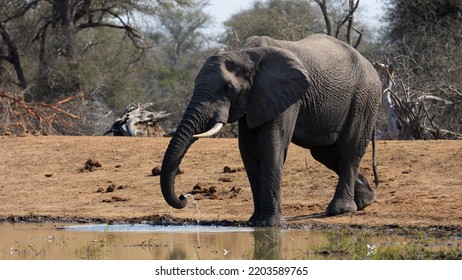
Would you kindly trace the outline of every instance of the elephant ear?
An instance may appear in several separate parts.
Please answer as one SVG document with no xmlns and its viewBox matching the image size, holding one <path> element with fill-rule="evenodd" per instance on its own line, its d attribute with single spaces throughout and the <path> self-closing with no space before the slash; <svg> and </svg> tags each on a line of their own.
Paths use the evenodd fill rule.
<svg viewBox="0 0 462 280">
<path fill-rule="evenodd" d="M 257 68 L 254 79 L 253 84 L 248 103 L 246 117 L 249 128 L 254 128 L 274 118 L 286 110 L 297 101 L 306 93 L 310 83 L 306 69 L 300 60 L 292 53 L 283 49 L 274 47 L 264 48 L 264 53 L 257 64 Z"/>
</svg>

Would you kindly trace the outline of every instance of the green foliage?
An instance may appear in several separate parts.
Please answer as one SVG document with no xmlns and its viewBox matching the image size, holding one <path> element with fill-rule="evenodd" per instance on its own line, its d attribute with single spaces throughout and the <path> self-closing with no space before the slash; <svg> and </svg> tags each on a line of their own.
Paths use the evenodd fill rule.
<svg viewBox="0 0 462 280">
<path fill-rule="evenodd" d="M 462 1 L 458 0 L 446 0 L 436 1 L 426 0 L 414 1 L 394 0 L 389 2 L 386 17 L 388 24 L 388 31 L 385 35 L 386 39 L 391 42 L 391 48 L 392 52 L 404 55 L 411 56 L 414 61 L 413 70 L 418 74 L 429 74 L 430 76 L 443 65 L 447 65 L 449 60 L 462 58 L 462 51 L 460 47 L 462 42 Z M 456 69 L 460 74 L 461 69 L 460 64 Z"/>
<path fill-rule="evenodd" d="M 399 238 L 386 242 L 387 238 L 386 233 L 372 233 L 364 230 L 346 229 L 341 230 L 329 230 L 326 234 L 327 240 L 324 244 L 317 246 L 311 246 L 303 255 L 308 256 L 316 255 L 321 258 L 334 259 L 373 260 L 439 260 L 444 259 L 449 260 L 462 259 L 462 252 L 458 246 L 454 246 L 440 245 L 449 243 L 449 241 L 433 238 L 422 233 L 418 232 L 411 236 Z"/>
<path fill-rule="evenodd" d="M 428 47 L 433 47 L 431 44 L 435 43 L 435 39 L 444 39 L 443 44 L 449 43 L 451 44 L 456 43 L 462 39 L 459 36 L 462 31 L 461 12 L 462 14 L 462 1 L 458 0 L 442 0 L 438 1 L 428 0 L 411 1 L 399 0 L 390 0 L 388 4 L 386 19 L 388 23 L 388 31 L 385 37 L 394 42 L 402 42 L 406 40 L 412 42 L 417 51 L 421 51 Z"/>
<path fill-rule="evenodd" d="M 238 40 L 243 41 L 247 38 L 254 35 L 263 36 L 269 36 L 276 39 L 295 40 L 301 39 L 312 33 L 319 32 L 322 28 L 318 21 L 319 18 L 310 2 L 301 0 L 290 0 L 286 1 L 274 0 L 256 1 L 250 9 L 243 11 L 234 15 L 228 20 L 224 24 L 227 29 L 221 42 L 231 46 L 235 46 L 239 44 Z"/>
<path fill-rule="evenodd" d="M 155 110 L 165 110 L 173 114 L 169 122 L 166 122 L 167 130 L 173 129 L 175 125 L 177 125 L 183 114 L 186 107 L 194 86 L 194 79 L 195 75 L 190 70 L 176 66 L 166 65 L 162 65 L 162 66 L 151 69 L 151 78 L 150 83 L 146 85 L 145 91 L 149 100 L 154 103 L 153 108 Z"/>
<path fill-rule="evenodd" d="M 318 246 L 313 246 L 308 250 L 316 255 L 323 256 L 327 258 L 338 259 L 370 259 L 370 257 L 375 251 L 375 246 L 370 244 L 368 241 L 371 236 L 366 232 L 356 232 L 352 230 L 344 230 L 338 231 L 334 230 L 326 231 L 326 236 L 327 240 L 325 244 Z"/>
<path fill-rule="evenodd" d="M 296 41 L 315 33 L 325 33 L 325 21 L 319 7 L 314 1 L 300 0 L 260 0 L 255 2 L 251 8 L 240 12 L 234 15 L 224 23 L 226 30 L 225 34 L 220 38 L 220 42 L 231 47 L 237 46 L 247 38 L 254 35 L 263 36 L 269 36 L 278 39 Z M 347 27 L 341 24 L 342 20 L 348 17 L 349 12 L 348 8 L 347 1 L 338 2 L 334 1 L 327 1 L 327 8 L 330 21 L 337 32 L 336 37 L 341 40 L 347 41 Z M 368 26 L 358 20 L 356 15 L 354 15 L 354 29 L 361 30 L 362 34 L 358 50 L 368 58 L 372 60 L 380 55 L 379 45 L 376 41 L 376 37 Z M 358 36 L 355 31 L 354 40 L 358 40 Z"/>
<path fill-rule="evenodd" d="M 159 24 L 160 32 L 156 34 L 163 40 L 159 40 L 170 60 L 171 64 L 175 65 L 179 63 L 181 58 L 185 54 L 194 54 L 200 49 L 204 43 L 205 36 L 201 30 L 207 26 L 211 21 L 211 16 L 203 12 L 204 7 L 207 5 L 207 2 L 202 0 L 191 0 L 191 5 L 183 6 L 179 6 L 169 9 L 164 9 L 159 12 L 157 17 Z"/>
<path fill-rule="evenodd" d="M 122 0 L 101 2 L 77 0 L 71 6 L 69 1 L 42 1 L 38 0 L 20 4 L 20 1 L 6 1 L 0 12 L 0 24 L 11 38 L 20 54 L 20 62 L 19 67 L 23 68 L 28 84 L 25 95 L 29 102 L 40 101 L 52 103 L 80 92 L 85 94 L 85 102 L 77 110 L 88 123 L 77 125 L 85 130 L 74 133 L 101 134 L 91 129 L 91 122 L 106 123 L 110 124 L 112 119 L 118 117 L 130 102 L 142 103 L 162 100 L 156 109 L 183 111 L 187 92 L 192 90 L 192 74 L 197 70 L 189 65 L 201 43 L 201 35 L 199 31 L 209 18 L 205 16 L 206 21 L 190 23 L 198 15 L 204 15 L 200 10 L 207 2 L 188 0 L 151 1 Z M 178 11 L 182 11 L 182 21 L 178 21 L 178 26 L 188 28 L 186 33 L 168 33 L 159 27 L 160 40 L 154 41 L 148 35 L 144 40 L 135 23 L 144 17 L 161 17 L 169 14 L 178 16 Z M 8 48 L 0 35 L 0 86 L 3 90 L 14 91 L 17 83 L 14 68 L 10 66 L 7 55 Z M 177 60 L 174 67 L 168 54 L 173 45 L 165 43 L 179 36 L 182 46 L 176 56 Z M 109 119 L 107 115 L 111 108 L 115 112 Z M 68 129 L 58 129 L 54 131 L 70 133 Z M 171 18 L 172 28 L 175 28 L 175 19 Z M 188 54 L 184 58 L 179 55 Z"/>
<path fill-rule="evenodd" d="M 104 259 L 105 256 L 109 251 L 110 244 L 109 235 L 106 227 L 103 238 L 100 240 L 91 241 L 86 244 L 75 250 L 75 254 L 79 259 L 88 260 L 97 260 Z"/>
</svg>

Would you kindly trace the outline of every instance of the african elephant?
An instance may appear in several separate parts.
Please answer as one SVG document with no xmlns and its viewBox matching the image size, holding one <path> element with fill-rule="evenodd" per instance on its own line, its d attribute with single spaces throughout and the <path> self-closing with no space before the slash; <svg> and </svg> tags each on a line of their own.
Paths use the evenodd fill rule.
<svg viewBox="0 0 462 280">
<path fill-rule="evenodd" d="M 164 155 L 160 179 L 162 194 L 170 206 L 180 209 L 186 206 L 187 200 L 183 195 L 175 196 L 174 179 L 181 161 L 190 145 L 198 138 L 206 137 L 218 132 L 223 124 L 238 121 L 238 140 L 240 152 L 253 194 L 254 212 L 249 221 L 253 226 L 280 226 L 285 224 L 281 204 L 281 180 L 288 147 L 290 142 L 310 150 L 312 156 L 339 176 L 335 194 L 326 211 L 328 216 L 357 211 L 372 203 L 376 197 L 364 176 L 359 173 L 358 167 L 373 133 L 376 116 L 381 100 L 381 83 L 373 66 L 352 47 L 332 37 L 316 34 L 296 42 L 276 40 L 268 37 L 251 37 L 238 48 L 225 51 L 220 51 L 208 58 L 196 78 L 193 95 L 181 121 Z"/>
</svg>

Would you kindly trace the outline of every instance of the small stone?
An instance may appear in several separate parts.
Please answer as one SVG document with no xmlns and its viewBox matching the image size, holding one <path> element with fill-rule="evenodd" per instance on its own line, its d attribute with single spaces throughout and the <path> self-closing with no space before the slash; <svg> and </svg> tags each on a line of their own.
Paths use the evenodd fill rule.
<svg viewBox="0 0 462 280">
<path fill-rule="evenodd" d="M 232 187 L 229 192 L 231 193 L 235 193 L 235 194 L 240 192 L 241 190 L 241 188 Z"/>
<path fill-rule="evenodd" d="M 210 194 L 213 194 L 217 192 L 217 188 L 214 186 L 213 186 L 209 188 L 208 193 L 208 194 L 212 195 Z"/>
<path fill-rule="evenodd" d="M 155 176 L 159 176 L 161 173 L 161 168 L 158 166 L 157 166 L 153 168 L 152 171 L 152 175 Z"/>
<path fill-rule="evenodd" d="M 111 185 L 107 187 L 106 192 L 112 192 L 116 189 L 115 188 L 114 184 L 111 184 Z"/>
<path fill-rule="evenodd" d="M 240 172 L 245 170 L 246 169 L 242 167 L 232 168 L 228 166 L 225 166 L 223 170 L 224 173 L 233 173 Z"/>
<path fill-rule="evenodd" d="M 48 173 L 44 175 L 46 176 L 44 177 L 51 177 L 54 175 L 50 173 Z"/>
<path fill-rule="evenodd" d="M 222 177 L 218 180 L 224 182 L 231 182 L 234 180 L 232 178 L 228 177 Z"/>
</svg>

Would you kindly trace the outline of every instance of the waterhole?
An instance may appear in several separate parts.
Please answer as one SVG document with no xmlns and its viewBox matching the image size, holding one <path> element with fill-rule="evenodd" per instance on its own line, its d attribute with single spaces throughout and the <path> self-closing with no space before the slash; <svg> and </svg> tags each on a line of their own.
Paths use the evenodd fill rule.
<svg viewBox="0 0 462 280">
<path fill-rule="evenodd" d="M 82 225 L 62 224 L 0 224 L 0 233 L 2 237 L 0 243 L 0 259 L 65 259 L 69 260 L 76 259 L 161 259 L 166 260 L 175 259 L 296 259 L 309 244 L 318 244 L 326 239 L 321 232 L 294 231 L 282 231 L 275 229 L 265 229 L 242 227 L 226 227 L 189 225 L 185 226 L 154 226 L 141 224 L 127 225 L 86 224 Z"/>
<path fill-rule="evenodd" d="M 333 230 L 328 231 L 310 230 L 281 230 L 273 228 L 259 228 L 191 225 L 179 226 L 174 225 L 166 226 L 139 224 L 121 224 L 117 225 L 99 224 L 18 224 L 2 223 L 0 227 L 0 259 L 28 260 L 32 259 L 55 260 L 98 259 L 119 260 L 130 260 L 159 259 L 163 260 L 214 259 L 223 260 L 246 259 L 261 259 L 265 260 L 278 259 L 370 259 L 378 257 L 389 259 L 404 256 L 411 258 L 441 256 L 449 258 L 460 258 L 461 240 L 446 240 L 397 236 L 391 234 L 369 235 L 367 231 Z M 415 255 L 405 255 L 407 249 Z M 397 255 L 379 255 L 384 253 Z"/>
</svg>

